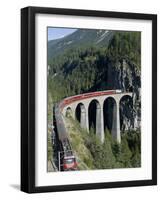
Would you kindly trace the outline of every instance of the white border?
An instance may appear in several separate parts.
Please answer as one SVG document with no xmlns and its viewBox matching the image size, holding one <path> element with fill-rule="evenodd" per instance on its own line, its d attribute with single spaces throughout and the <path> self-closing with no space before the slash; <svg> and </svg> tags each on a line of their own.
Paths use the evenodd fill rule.
<svg viewBox="0 0 161 200">
<path fill-rule="evenodd" d="M 150 20 L 133 20 L 110 18 L 88 17 L 78 17 L 58 15 L 40 14 L 36 14 L 36 45 L 36 64 L 36 114 L 36 141 L 35 145 L 36 147 L 35 151 L 36 155 L 35 165 L 36 169 L 36 178 L 35 182 L 37 187 L 38 186 L 63 185 L 70 184 L 93 183 L 122 181 L 139 180 L 152 179 L 152 114 L 152 87 L 152 37 L 152 24 Z M 48 173 L 46 164 L 47 156 L 47 26 L 60 27 L 103 29 L 112 30 L 120 30 L 141 31 L 141 45 L 142 49 L 141 60 L 141 81 L 142 87 L 141 91 L 142 113 L 142 122 L 141 120 L 142 128 L 141 144 L 142 160 L 142 168 L 126 169 L 93 170 L 89 171 L 59 172 Z"/>
</svg>

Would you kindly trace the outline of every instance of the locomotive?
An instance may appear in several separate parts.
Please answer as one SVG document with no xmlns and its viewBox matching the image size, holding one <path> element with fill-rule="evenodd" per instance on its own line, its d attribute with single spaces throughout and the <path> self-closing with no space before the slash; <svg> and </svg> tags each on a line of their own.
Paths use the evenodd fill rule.
<svg viewBox="0 0 161 200">
<path fill-rule="evenodd" d="M 60 142 L 61 147 L 60 156 L 60 167 L 61 171 L 69 171 L 76 170 L 77 168 L 77 164 L 76 157 L 74 155 L 70 144 L 68 138 L 65 138 L 64 140 Z"/>
<path fill-rule="evenodd" d="M 77 169 L 77 164 L 75 156 L 66 156 L 68 157 L 64 157 L 63 162 L 63 169 L 64 171 L 75 170 Z"/>
<path fill-rule="evenodd" d="M 55 110 L 55 115 L 57 128 L 59 143 L 59 149 L 60 151 L 58 152 L 59 168 L 60 171 L 69 171 L 76 170 L 77 168 L 77 163 L 76 158 L 73 153 L 70 143 L 68 139 L 68 134 L 64 125 L 63 118 L 61 113 L 60 108 L 61 103 L 60 103 L 56 105 Z"/>
</svg>

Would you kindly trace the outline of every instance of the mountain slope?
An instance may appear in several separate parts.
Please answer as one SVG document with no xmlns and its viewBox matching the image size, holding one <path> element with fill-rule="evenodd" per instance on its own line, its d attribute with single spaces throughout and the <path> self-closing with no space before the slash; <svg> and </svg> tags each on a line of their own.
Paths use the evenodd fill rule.
<svg viewBox="0 0 161 200">
<path fill-rule="evenodd" d="M 95 46 L 93 45 L 102 46 L 108 46 L 109 42 L 112 37 L 113 33 L 112 31 L 102 30 L 78 29 L 78 30 L 71 34 L 67 36 L 60 39 L 48 41 L 48 58 L 49 60 L 54 57 L 69 49 L 85 46 Z"/>
</svg>

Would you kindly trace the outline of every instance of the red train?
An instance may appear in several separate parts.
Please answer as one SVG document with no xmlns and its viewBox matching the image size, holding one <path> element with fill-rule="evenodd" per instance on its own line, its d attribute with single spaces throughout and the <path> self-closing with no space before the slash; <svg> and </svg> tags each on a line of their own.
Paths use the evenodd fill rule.
<svg viewBox="0 0 161 200">
<path fill-rule="evenodd" d="M 93 97 L 101 96 L 106 95 L 110 95 L 114 94 L 121 93 L 121 90 L 108 90 L 106 91 L 102 91 L 87 93 L 74 96 L 66 98 L 62 101 L 59 105 L 61 109 L 65 106 L 70 104 L 71 103 L 75 102 L 76 101 L 85 99 Z"/>
<path fill-rule="evenodd" d="M 63 171 L 76 170 L 77 168 L 77 164 L 76 159 L 74 155 L 70 155 L 72 156 L 64 156 L 63 159 Z"/>
<path fill-rule="evenodd" d="M 60 162 L 60 170 L 63 171 L 70 171 L 77 170 L 78 165 L 76 159 L 76 158 L 71 147 L 70 143 L 68 139 L 68 136 L 65 137 L 67 138 L 61 139 L 60 134 L 63 134 L 61 133 L 63 132 L 59 133 L 60 149 L 62 151 L 58 152 L 61 154 L 59 154 L 59 158 L 58 158 Z"/>
</svg>

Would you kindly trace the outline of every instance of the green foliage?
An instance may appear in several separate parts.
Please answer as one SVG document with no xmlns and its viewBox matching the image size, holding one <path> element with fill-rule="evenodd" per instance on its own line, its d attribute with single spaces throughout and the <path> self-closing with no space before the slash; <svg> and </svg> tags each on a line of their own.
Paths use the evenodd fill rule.
<svg viewBox="0 0 161 200">
<path fill-rule="evenodd" d="M 53 155 L 54 157 L 53 152 L 53 148 L 50 134 L 48 134 L 48 147 L 47 151 L 48 149 L 47 155 L 48 159 L 47 157 L 48 161 L 53 159 Z"/>
<path fill-rule="evenodd" d="M 60 54 L 49 61 L 48 64 L 50 67 L 48 71 L 48 90 L 52 96 L 53 103 L 60 101 L 62 98 L 91 91 L 103 90 L 110 89 L 115 89 L 113 83 L 108 76 L 109 70 L 108 72 L 109 67 L 117 68 L 115 67 L 117 62 L 121 63 L 116 66 L 119 67 L 124 60 L 128 63 L 130 63 L 140 70 L 141 38 L 140 32 L 122 32 L 116 31 L 108 46 L 101 47 L 99 46 L 90 46 L 86 45 L 82 46 L 76 46 L 70 49 L 64 51 Z"/>
<path fill-rule="evenodd" d="M 50 102 L 53 105 L 66 97 L 87 92 L 102 90 L 115 89 L 110 76 L 109 75 L 109 68 L 115 68 L 111 73 L 116 72 L 115 74 L 117 74 L 122 66 L 122 63 L 125 61 L 140 70 L 141 66 L 141 32 L 131 32 L 115 31 L 112 37 L 108 44 L 93 46 L 88 43 L 83 45 L 73 45 L 72 48 L 65 49 L 60 53 L 52 57 L 48 63 L 49 67 L 48 72 L 48 91 Z M 72 135 L 73 139 L 72 143 L 73 147 L 77 152 L 82 151 L 80 157 L 83 164 L 82 165 L 90 168 L 103 169 L 107 168 L 140 167 L 141 165 L 141 148 L 140 150 L 141 142 L 140 132 L 134 131 L 135 132 L 130 131 L 122 134 L 122 142 L 120 145 L 112 139 L 111 134 L 108 129 L 105 132 L 105 140 L 103 145 L 95 133 L 94 128 L 91 129 L 89 135 L 86 131 L 82 130 L 77 123 L 72 132 L 81 132 L 82 136 L 74 134 Z M 49 150 L 48 148 L 49 155 L 51 155 L 50 140 L 49 141 Z M 51 118 L 50 112 L 48 112 L 48 119 Z M 84 152 L 88 152 L 88 156 L 84 156 Z M 116 69 L 117 62 L 118 64 Z"/>
<path fill-rule="evenodd" d="M 131 159 L 131 163 L 133 167 L 140 167 L 141 165 L 141 154 L 138 149 L 138 147 L 135 152 L 134 151 L 133 155 Z"/>
<path fill-rule="evenodd" d="M 121 144 L 116 143 L 118 142 L 113 141 L 112 145 L 112 149 L 116 159 L 116 166 L 114 167 L 118 168 L 123 167 L 127 168 L 134 167 L 140 167 L 141 165 L 141 151 L 140 153 L 141 145 L 141 137 L 140 131 L 129 131 L 127 132 L 122 134 Z"/>
<path fill-rule="evenodd" d="M 76 121 L 69 115 L 66 119 L 67 126 L 72 147 L 78 159 L 79 167 L 80 170 L 91 169 L 105 169 L 120 168 L 124 168 L 141 167 L 140 139 L 140 131 L 129 131 L 125 133 L 122 133 L 122 137 L 121 144 L 119 144 L 113 139 L 109 130 L 107 128 L 105 131 L 105 139 L 103 143 L 100 140 L 96 135 L 94 127 L 91 128 L 89 133 L 85 130 L 80 127 L 80 122 Z"/>
<path fill-rule="evenodd" d="M 125 138 L 127 142 L 132 155 L 131 156 L 131 165 L 134 167 L 140 167 L 141 165 L 141 134 L 139 130 L 135 130 L 137 131 L 129 131 L 124 134 L 124 138 Z"/>
<path fill-rule="evenodd" d="M 87 135 L 86 131 L 81 128 L 79 122 L 75 121 L 72 117 L 68 115 L 66 118 L 66 122 L 69 134 L 69 138 L 70 138 L 71 145 L 76 155 L 78 164 L 78 169 L 82 170 L 85 169 L 94 169 L 95 167 L 93 163 L 93 158 L 89 150 L 84 144 L 84 138 L 83 136 Z"/>
<path fill-rule="evenodd" d="M 90 151 L 92 156 L 93 156 L 95 168 L 98 169 L 124 168 L 139 167 L 141 166 L 141 153 L 139 152 L 140 146 L 140 136 L 139 138 L 140 133 L 137 131 L 129 131 L 128 133 L 124 134 L 123 133 L 121 144 L 119 144 L 114 140 L 112 139 L 111 134 L 106 128 L 105 135 L 105 139 L 103 145 L 100 141 L 100 140 L 95 134 L 94 128 L 92 127 L 89 134 L 84 134 L 84 141 L 86 146 Z M 135 149 L 132 147 L 135 146 Z M 137 137 L 137 142 L 136 140 Z"/>
<path fill-rule="evenodd" d="M 129 146 L 129 148 L 130 148 L 132 152 L 134 152 L 139 151 L 137 152 L 141 153 L 141 136 L 140 131 L 128 131 L 124 136 L 128 142 Z"/>
<path fill-rule="evenodd" d="M 47 155 L 48 159 L 48 161 L 51 160 L 53 160 L 54 154 L 53 147 L 54 149 L 51 139 L 52 128 L 53 122 L 53 107 L 51 94 L 52 93 L 48 92 L 48 132 L 47 130 L 48 134 L 48 146 L 47 144 L 48 151 Z"/>
<path fill-rule="evenodd" d="M 131 167 L 131 158 L 132 154 L 129 148 L 128 143 L 126 139 L 127 138 L 122 138 L 121 144 L 120 147 L 120 152 L 118 158 L 117 156 L 118 160 L 116 160 L 120 163 L 122 163 L 122 165 L 126 168 Z"/>
<path fill-rule="evenodd" d="M 102 146 L 103 146 L 102 165 L 102 169 L 113 168 L 115 168 L 115 165 L 116 159 L 112 151 L 112 149 L 111 142 L 107 139 L 105 137 L 105 140 Z"/>
<path fill-rule="evenodd" d="M 123 32 L 116 32 L 113 37 L 113 38 L 110 43 L 109 47 L 109 51 L 113 58 L 114 59 L 119 59 L 123 57 L 124 57 L 127 59 L 133 61 L 140 69 L 141 63 L 141 55 L 140 57 L 141 49 L 141 36 L 140 32 L 125 32 L 121 31 Z"/>
</svg>

